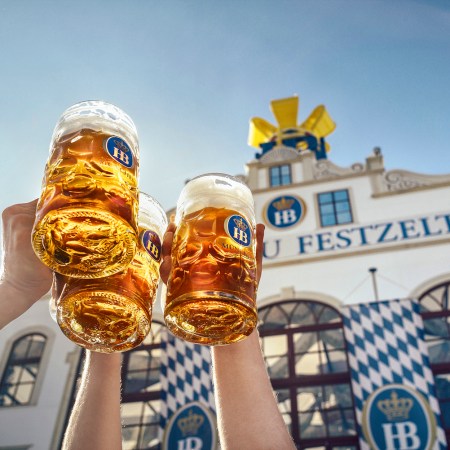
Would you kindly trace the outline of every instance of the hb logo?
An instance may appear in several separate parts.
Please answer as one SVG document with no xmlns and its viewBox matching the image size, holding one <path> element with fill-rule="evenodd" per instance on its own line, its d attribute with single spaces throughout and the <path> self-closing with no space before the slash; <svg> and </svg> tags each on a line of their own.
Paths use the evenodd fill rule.
<svg viewBox="0 0 450 450">
<path fill-rule="evenodd" d="M 158 234 L 150 230 L 147 230 L 142 233 L 141 238 L 141 242 L 143 246 L 147 252 L 155 261 L 159 262 L 161 257 L 161 242 Z"/>
<path fill-rule="evenodd" d="M 133 166 L 133 155 L 131 150 L 127 143 L 122 139 L 116 136 L 112 136 L 105 141 L 105 148 L 107 152 L 114 160 L 118 162 L 125 167 L 130 168 Z"/>
<path fill-rule="evenodd" d="M 216 450 L 217 446 L 217 435 L 215 419 L 212 412 L 206 406 L 199 402 L 191 402 L 184 405 L 173 414 L 165 429 L 162 444 L 162 450 Z"/>
<path fill-rule="evenodd" d="M 284 228 L 292 226 L 299 222 L 304 217 L 305 209 L 303 201 L 296 197 L 292 196 L 282 196 L 274 199 L 269 203 L 264 214 L 266 222 L 270 225 L 279 228 Z"/>
<path fill-rule="evenodd" d="M 251 244 L 251 230 L 250 226 L 246 220 L 242 217 L 238 215 L 234 215 L 229 217 L 225 221 L 225 230 L 230 237 L 237 243 L 242 246 L 247 247 Z"/>
<path fill-rule="evenodd" d="M 371 448 L 375 450 L 431 450 L 436 437 L 436 419 L 426 399 L 418 392 L 407 386 L 399 384 L 390 384 L 381 387 L 371 394 L 364 406 L 362 421 L 364 435 Z"/>
</svg>

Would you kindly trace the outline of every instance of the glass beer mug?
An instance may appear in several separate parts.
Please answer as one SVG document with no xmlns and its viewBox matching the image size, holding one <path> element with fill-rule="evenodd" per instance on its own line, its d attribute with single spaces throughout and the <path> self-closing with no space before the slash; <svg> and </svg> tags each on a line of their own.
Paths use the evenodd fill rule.
<svg viewBox="0 0 450 450">
<path fill-rule="evenodd" d="M 171 332 L 184 340 L 200 344 L 217 345 L 232 343 L 243 339 L 251 333 L 257 323 L 256 298 L 256 249 L 254 203 L 250 189 L 238 179 L 225 174 L 205 174 L 190 180 L 183 189 L 178 200 L 175 222 L 177 226 L 172 247 L 172 267 L 167 286 L 167 294 L 163 305 L 165 322 Z"/>
<path fill-rule="evenodd" d="M 53 270 L 62 274 L 82 278 L 95 278 L 110 275 L 125 269 L 135 255 L 137 242 L 138 184 L 139 156 L 137 131 L 131 118 L 114 105 L 100 101 L 86 101 L 71 106 L 63 113 L 54 130 L 47 163 L 32 236 L 33 247 L 38 257 Z"/>
<path fill-rule="evenodd" d="M 90 350 L 107 353 L 130 350 L 142 342 L 150 331 L 153 305 L 156 297 L 159 280 L 159 268 L 161 259 L 162 239 L 167 226 L 167 218 L 165 212 L 157 201 L 148 195 L 141 192 L 139 196 L 139 243 L 134 259 L 125 271 L 104 278 L 90 279 L 78 279 L 55 273 L 52 291 L 52 296 L 56 305 L 56 319 L 63 333 L 75 343 Z"/>
</svg>

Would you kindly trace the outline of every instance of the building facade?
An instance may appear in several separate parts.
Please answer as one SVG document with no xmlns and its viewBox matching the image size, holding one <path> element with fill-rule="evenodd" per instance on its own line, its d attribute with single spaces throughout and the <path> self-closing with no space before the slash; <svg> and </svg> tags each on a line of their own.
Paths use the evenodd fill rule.
<svg viewBox="0 0 450 450">
<path fill-rule="evenodd" d="M 327 158 L 328 146 L 324 138 L 334 129 L 334 124 L 322 106 L 298 126 L 296 99 L 272 102 L 277 127 L 262 119 L 253 119 L 249 143 L 258 149 L 254 159 L 245 165 L 245 174 L 240 175 L 254 193 L 257 222 L 265 223 L 263 274 L 258 291 L 259 333 L 270 377 L 277 393 L 280 410 L 298 448 L 316 450 L 364 449 L 366 444 L 376 448 L 371 440 L 367 405 L 374 391 L 361 400 L 347 318 L 361 305 L 374 305 L 374 309 L 400 302 L 416 304 L 420 320 L 414 322 L 419 338 L 424 339 L 423 353 L 433 381 L 428 400 L 431 405 L 435 399 L 436 423 L 433 426 L 436 431 L 424 448 L 444 448 L 445 439 L 450 442 L 450 327 L 449 326 L 450 255 L 450 175 L 425 175 L 401 170 L 385 170 L 381 150 L 377 148 L 362 161 L 340 168 Z M 58 449 L 76 389 L 83 351 L 66 339 L 48 313 L 49 297 L 44 297 L 25 314 L 0 332 L 0 449 Z M 143 345 L 124 354 L 123 374 L 124 449 L 161 448 L 160 412 L 161 411 L 161 335 L 165 330 L 161 309 L 156 301 L 153 329 Z M 382 430 L 391 430 L 392 448 L 422 448 L 417 444 L 420 435 L 411 421 L 392 423 L 399 425 L 394 430 L 387 425 Z M 397 411 L 399 405 L 412 404 L 413 400 L 404 400 L 408 393 L 380 400 Z M 366 377 L 374 382 L 381 369 Z M 400 437 L 400 423 L 407 423 Z"/>
</svg>

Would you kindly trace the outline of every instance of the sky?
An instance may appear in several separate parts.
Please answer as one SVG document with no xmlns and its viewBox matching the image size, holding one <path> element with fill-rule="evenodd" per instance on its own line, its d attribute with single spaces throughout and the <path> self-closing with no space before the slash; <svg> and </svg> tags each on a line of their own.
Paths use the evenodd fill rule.
<svg viewBox="0 0 450 450">
<path fill-rule="evenodd" d="M 61 113 L 72 104 L 88 99 L 104 100 L 119 106 L 134 120 L 138 131 L 140 147 L 140 189 L 155 197 L 166 210 L 174 207 L 185 180 L 206 172 L 244 173 L 244 165 L 252 159 L 256 151 L 247 145 L 249 119 L 261 117 L 275 124 L 269 108 L 270 100 L 299 95 L 299 124 L 318 104 L 324 104 L 338 127 L 327 139 L 331 147 L 330 160 L 343 168 L 365 160 L 376 146 L 381 147 L 386 169 L 403 169 L 426 174 L 450 174 L 450 0 L 125 0 L 28 0 L 0 0 L 0 134 L 2 153 L 0 168 L 0 210 L 14 203 L 26 202 L 38 197 L 53 129 Z"/>
</svg>

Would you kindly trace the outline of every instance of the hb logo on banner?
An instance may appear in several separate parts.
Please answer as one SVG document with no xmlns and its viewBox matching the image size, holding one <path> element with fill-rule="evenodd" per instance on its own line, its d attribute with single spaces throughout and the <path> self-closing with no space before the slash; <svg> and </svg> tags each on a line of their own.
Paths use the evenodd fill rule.
<svg viewBox="0 0 450 450">
<path fill-rule="evenodd" d="M 434 379 L 429 363 L 427 347 L 425 343 L 423 324 L 418 302 L 414 300 L 404 299 L 345 306 L 342 310 L 345 336 L 347 344 L 356 417 L 360 429 L 359 440 L 361 450 L 444 450 L 448 448 L 444 431 L 440 423 L 440 408 L 435 394 Z"/>
<path fill-rule="evenodd" d="M 427 450 L 432 448 L 436 438 L 436 420 L 426 399 L 414 389 L 401 384 L 388 384 L 376 390 L 365 403 L 362 416 L 363 430 L 365 437 L 373 449 Z"/>
</svg>

